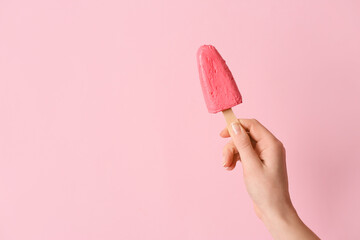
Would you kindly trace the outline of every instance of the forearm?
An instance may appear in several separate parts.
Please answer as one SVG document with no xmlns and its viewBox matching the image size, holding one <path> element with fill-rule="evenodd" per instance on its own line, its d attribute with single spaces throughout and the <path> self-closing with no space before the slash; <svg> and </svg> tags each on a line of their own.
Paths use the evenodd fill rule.
<svg viewBox="0 0 360 240">
<path fill-rule="evenodd" d="M 274 239 L 277 240 L 316 240 L 321 239 L 314 234 L 302 221 L 292 206 L 289 207 L 285 208 L 285 210 L 281 212 L 274 213 L 270 213 L 264 216 L 263 221 L 266 226 Z"/>
</svg>

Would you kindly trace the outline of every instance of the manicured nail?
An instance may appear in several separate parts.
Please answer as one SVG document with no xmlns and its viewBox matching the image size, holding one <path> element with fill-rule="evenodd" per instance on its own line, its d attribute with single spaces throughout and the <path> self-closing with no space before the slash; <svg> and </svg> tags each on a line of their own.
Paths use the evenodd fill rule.
<svg viewBox="0 0 360 240">
<path fill-rule="evenodd" d="M 225 159 L 225 155 L 223 158 L 223 166 L 224 168 L 227 162 Z"/>
<path fill-rule="evenodd" d="M 230 125 L 232 125 L 232 128 L 234 132 L 236 135 L 240 134 L 241 130 L 240 126 L 238 121 L 237 121 L 235 122 L 234 122 Z"/>
</svg>

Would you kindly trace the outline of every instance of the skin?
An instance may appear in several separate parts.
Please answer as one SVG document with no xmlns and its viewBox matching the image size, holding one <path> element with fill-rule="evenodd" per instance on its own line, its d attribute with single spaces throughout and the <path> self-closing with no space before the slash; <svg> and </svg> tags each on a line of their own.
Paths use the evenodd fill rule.
<svg viewBox="0 0 360 240">
<path fill-rule="evenodd" d="M 248 192 L 253 202 L 256 215 L 262 220 L 274 239 L 279 240 L 296 240 L 319 239 L 302 221 L 298 215 L 291 201 L 288 186 L 288 180 L 286 166 L 286 154 L 284 146 L 271 132 L 255 119 L 239 119 L 221 131 L 220 136 L 224 138 L 232 138 L 223 148 L 223 164 L 226 169 L 230 171 L 234 169 L 238 161 L 242 163 L 244 181 Z"/>
</svg>

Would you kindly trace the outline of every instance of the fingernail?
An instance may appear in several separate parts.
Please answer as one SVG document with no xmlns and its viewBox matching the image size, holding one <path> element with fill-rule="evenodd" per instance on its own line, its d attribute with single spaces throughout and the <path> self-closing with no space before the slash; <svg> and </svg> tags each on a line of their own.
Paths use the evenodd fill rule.
<svg viewBox="0 0 360 240">
<path fill-rule="evenodd" d="M 227 163 L 225 159 L 225 157 L 223 157 L 223 167 L 225 167 L 226 163 Z"/>
<path fill-rule="evenodd" d="M 234 132 L 236 135 L 240 134 L 241 130 L 240 126 L 238 121 L 237 121 L 235 122 L 234 122 L 230 125 L 232 125 L 232 128 Z"/>
</svg>

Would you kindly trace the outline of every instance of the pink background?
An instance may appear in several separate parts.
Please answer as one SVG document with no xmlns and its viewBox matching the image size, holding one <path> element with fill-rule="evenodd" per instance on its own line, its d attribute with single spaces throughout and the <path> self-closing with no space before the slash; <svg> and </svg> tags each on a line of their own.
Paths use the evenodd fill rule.
<svg viewBox="0 0 360 240">
<path fill-rule="evenodd" d="M 225 124 L 221 114 L 212 115 L 207 113 L 199 82 L 195 54 L 201 44 L 214 44 L 229 64 L 245 101 L 234 109 L 238 117 L 258 119 L 283 141 L 287 150 L 288 169 L 292 199 L 301 217 L 322 239 L 359 239 L 360 191 L 359 157 L 360 121 L 360 1 L 221 1 L 72 1 L 25 1 L 1 0 L 0 8 L 0 239 L 7 240 L 140 239 L 199 239 L 203 240 L 272 239 L 254 213 L 243 183 L 241 166 L 230 172 L 223 169 L 221 162 L 222 148 L 226 141 L 217 135 Z"/>
</svg>

